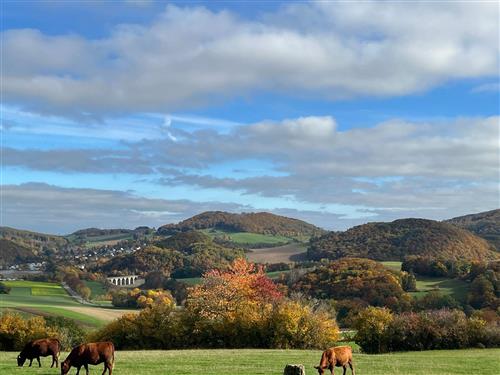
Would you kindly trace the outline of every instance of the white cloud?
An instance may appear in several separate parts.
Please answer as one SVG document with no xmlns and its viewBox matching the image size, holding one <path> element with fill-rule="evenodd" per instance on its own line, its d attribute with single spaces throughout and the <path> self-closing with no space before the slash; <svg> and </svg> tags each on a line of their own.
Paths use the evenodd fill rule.
<svg viewBox="0 0 500 375">
<path fill-rule="evenodd" d="M 498 7 L 493 3 L 410 3 L 374 2 L 346 3 L 316 2 L 286 6 L 257 20 L 247 20 L 225 11 L 213 12 L 204 8 L 167 6 L 165 11 L 150 26 L 120 25 L 106 38 L 94 40 L 72 35 L 48 36 L 34 30 L 10 30 L 3 33 L 4 92 L 6 101 L 42 110 L 76 116 L 148 111 L 167 112 L 258 90 L 285 91 L 335 98 L 353 96 L 392 96 L 421 91 L 452 79 L 494 76 L 498 75 Z"/>
</svg>

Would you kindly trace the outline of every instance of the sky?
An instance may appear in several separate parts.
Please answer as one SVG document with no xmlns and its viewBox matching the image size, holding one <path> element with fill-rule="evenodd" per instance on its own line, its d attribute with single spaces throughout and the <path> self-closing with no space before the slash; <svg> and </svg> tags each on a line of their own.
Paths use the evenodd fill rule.
<svg viewBox="0 0 500 375">
<path fill-rule="evenodd" d="M 308 221 L 326 229 L 341 230 L 368 222 L 417 217 L 439 220 L 500 207 L 500 158 L 499 3 L 495 1 L 457 2 L 345 1 L 112 1 L 2 0 L 1 5 L 1 128 L 0 225 L 64 235 L 85 227 L 132 228 L 143 225 L 158 226 L 179 221 L 204 211 L 254 212 L 266 211 Z"/>
</svg>

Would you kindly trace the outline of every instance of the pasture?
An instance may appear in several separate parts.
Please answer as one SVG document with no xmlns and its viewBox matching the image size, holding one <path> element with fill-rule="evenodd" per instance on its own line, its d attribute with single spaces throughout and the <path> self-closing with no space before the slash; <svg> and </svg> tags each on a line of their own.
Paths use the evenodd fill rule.
<svg viewBox="0 0 500 375">
<path fill-rule="evenodd" d="M 246 255 L 249 261 L 259 263 L 279 263 L 281 262 L 286 263 L 302 261 L 306 260 L 306 254 L 307 244 L 301 243 L 291 243 L 281 246 L 264 248 L 254 249 L 247 253 Z"/>
<path fill-rule="evenodd" d="M 248 246 L 249 247 L 260 245 L 274 246 L 286 244 L 294 240 L 292 238 L 276 235 L 269 235 L 256 233 L 244 232 L 234 232 L 212 229 L 203 229 L 202 232 L 208 235 L 213 238 L 220 237 L 229 239 L 233 243 L 244 247 Z"/>
<path fill-rule="evenodd" d="M 142 375 L 154 374 L 177 375 L 197 374 L 210 375 L 281 375 L 284 367 L 288 363 L 301 363 L 305 365 L 307 375 L 318 374 L 312 367 L 318 364 L 321 354 L 319 350 L 268 350 L 242 349 L 238 350 L 182 350 L 160 351 L 117 351 L 114 375 Z M 385 375 L 470 375 L 474 374 L 489 375 L 496 375 L 500 366 L 500 349 L 472 349 L 462 350 L 412 352 L 376 355 L 354 354 L 356 374 Z M 34 367 L 30 368 L 16 368 L 16 352 L 0 352 L 0 373 L 4 375 L 21 374 L 35 374 L 42 375 L 59 374 L 59 369 L 49 369 L 50 359 L 42 358 L 42 368 Z M 91 374 L 101 374 L 103 365 L 89 366 Z M 341 369 L 337 368 L 335 374 L 341 374 Z M 67 353 L 62 353 L 61 360 L 66 357 Z M 72 368 L 70 373 L 74 374 L 76 370 Z"/>
<path fill-rule="evenodd" d="M 72 319 L 83 325 L 94 327 L 99 327 L 129 311 L 123 310 L 83 305 L 79 303 L 66 293 L 66 292 L 59 284 L 43 282 L 21 281 L 6 281 L 4 283 L 12 288 L 10 294 L 0 295 L 0 311 L 12 310 L 31 315 L 54 316 L 61 316 Z"/>
</svg>

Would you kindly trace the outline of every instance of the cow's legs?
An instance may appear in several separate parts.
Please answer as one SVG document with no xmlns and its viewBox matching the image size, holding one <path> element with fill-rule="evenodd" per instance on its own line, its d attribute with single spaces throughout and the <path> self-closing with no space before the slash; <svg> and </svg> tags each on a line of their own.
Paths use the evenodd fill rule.
<svg viewBox="0 0 500 375">
<path fill-rule="evenodd" d="M 343 369 L 343 375 L 346 375 L 346 372 L 347 368 L 344 364 Z"/>
<path fill-rule="evenodd" d="M 89 374 L 88 364 L 84 364 L 85 369 L 86 371 L 86 375 L 90 375 Z"/>
<path fill-rule="evenodd" d="M 334 375 L 334 368 L 335 366 L 334 365 L 330 365 L 330 367 L 331 375 Z"/>
<path fill-rule="evenodd" d="M 352 361 L 349 361 L 348 363 L 352 373 L 352 375 L 355 375 L 355 372 L 354 367 Z"/>
<path fill-rule="evenodd" d="M 76 375 L 80 375 L 79 374 L 81 368 L 81 365 L 77 367 L 77 370 Z"/>
<path fill-rule="evenodd" d="M 33 358 L 31 358 L 30 361 L 29 367 L 31 367 L 32 366 Z"/>
<path fill-rule="evenodd" d="M 40 357 L 37 357 L 37 362 L 38 360 L 39 367 L 41 367 Z"/>
<path fill-rule="evenodd" d="M 53 367 L 56 362 L 56 358 L 54 354 L 52 356 L 52 362 L 50 367 L 53 368 Z"/>
<path fill-rule="evenodd" d="M 111 363 L 105 362 L 104 367 L 104 369 L 102 375 L 104 375 L 106 372 L 107 369 L 109 374 L 110 375 L 112 374 L 112 370 L 113 364 Z"/>
</svg>

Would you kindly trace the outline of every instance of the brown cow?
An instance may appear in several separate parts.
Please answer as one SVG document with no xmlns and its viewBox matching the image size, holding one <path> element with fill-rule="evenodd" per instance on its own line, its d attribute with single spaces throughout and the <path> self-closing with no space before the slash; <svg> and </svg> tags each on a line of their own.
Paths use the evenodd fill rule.
<svg viewBox="0 0 500 375">
<path fill-rule="evenodd" d="M 325 370 L 328 369 L 330 370 L 332 375 L 334 374 L 334 367 L 343 367 L 343 375 L 347 374 L 346 373 L 347 366 L 349 366 L 353 375 L 355 375 L 355 371 L 353 366 L 352 351 L 351 347 L 347 346 L 340 346 L 338 347 L 330 348 L 323 352 L 319 366 L 315 366 L 315 367 L 320 375 L 324 374 Z"/>
<path fill-rule="evenodd" d="M 18 367 L 22 367 L 27 359 L 31 360 L 30 361 L 29 366 L 32 366 L 33 359 L 37 359 L 40 368 L 41 366 L 40 357 L 52 356 L 52 360 L 51 369 L 54 365 L 58 368 L 58 359 L 61 347 L 61 345 L 58 339 L 53 339 L 47 338 L 45 339 L 40 339 L 29 342 L 25 346 L 17 358 Z"/>
<path fill-rule="evenodd" d="M 88 364 L 96 365 L 104 362 L 104 370 L 102 375 L 104 375 L 108 369 L 109 375 L 111 375 L 114 362 L 114 344 L 111 342 L 99 342 L 93 343 L 83 344 L 73 348 L 69 355 L 61 364 L 61 375 L 67 374 L 72 366 L 76 366 L 77 370 L 76 374 L 78 375 L 82 366 L 84 366 L 87 375 L 89 374 Z"/>
</svg>

